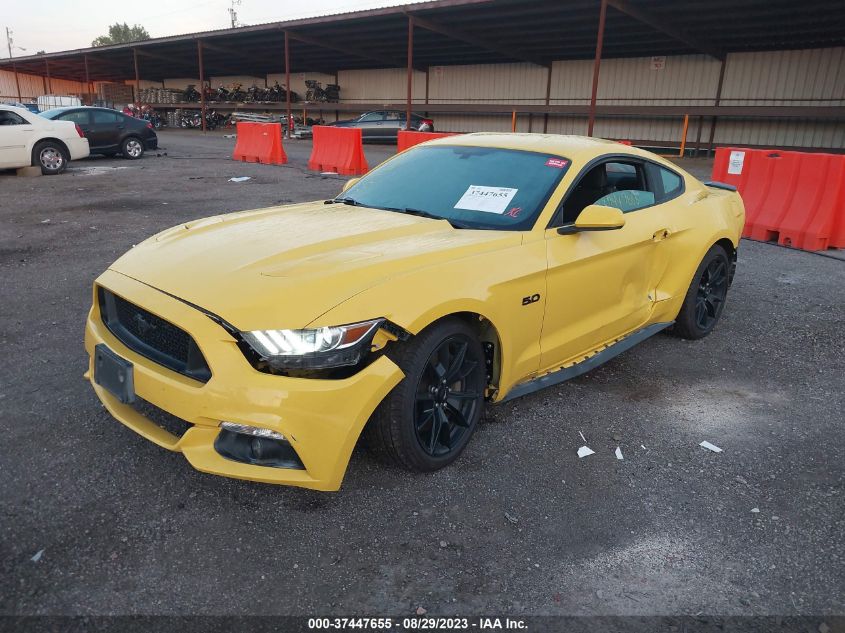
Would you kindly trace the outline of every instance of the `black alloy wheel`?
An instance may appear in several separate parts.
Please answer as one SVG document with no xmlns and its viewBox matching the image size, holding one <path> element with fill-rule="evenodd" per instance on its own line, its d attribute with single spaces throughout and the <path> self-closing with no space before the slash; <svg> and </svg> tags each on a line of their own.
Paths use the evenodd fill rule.
<svg viewBox="0 0 845 633">
<path fill-rule="evenodd" d="M 696 323 L 700 329 L 709 331 L 716 324 L 727 295 L 728 285 L 728 263 L 719 257 L 712 260 L 702 273 L 696 297 L 696 306 L 695 313 Z"/>
<path fill-rule="evenodd" d="M 462 318 L 450 317 L 434 323 L 408 340 L 391 344 L 385 354 L 404 372 L 404 378 L 387 396 L 373 414 L 365 430 L 365 438 L 370 449 L 383 460 L 413 471 L 430 472 L 447 466 L 459 456 L 470 440 L 482 415 L 487 379 L 484 349 L 472 324 Z"/>
<path fill-rule="evenodd" d="M 472 375 L 484 370 L 482 359 L 474 359 L 467 353 L 472 342 L 466 335 L 459 334 L 445 340 L 431 354 L 419 379 L 416 392 L 415 428 L 417 440 L 424 451 L 433 458 L 447 455 L 455 445 L 459 445 L 462 437 L 468 430 L 482 395 L 478 390 L 478 380 Z"/>
<path fill-rule="evenodd" d="M 719 320 L 724 308 L 730 283 L 730 275 L 731 263 L 728 254 L 721 245 L 714 245 L 706 254 L 696 271 L 672 330 L 674 334 L 683 338 L 693 340 L 702 338 L 711 332 Z"/>
</svg>

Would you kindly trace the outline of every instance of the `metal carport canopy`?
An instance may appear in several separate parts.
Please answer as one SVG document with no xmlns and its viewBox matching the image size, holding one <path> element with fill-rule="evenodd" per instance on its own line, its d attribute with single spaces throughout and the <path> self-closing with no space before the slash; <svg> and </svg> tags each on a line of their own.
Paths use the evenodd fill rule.
<svg viewBox="0 0 845 633">
<path fill-rule="evenodd" d="M 556 60 L 593 58 L 601 0 L 436 0 L 430 2 L 160 38 L 127 44 L 73 50 L 1 60 L 2 69 L 79 81 L 123 81 L 135 77 L 134 50 L 138 55 L 139 75 L 144 80 L 197 76 L 197 39 L 203 42 L 205 76 L 256 75 L 284 72 L 284 31 L 289 32 L 291 72 L 317 71 L 332 74 L 339 70 L 402 67 L 407 64 L 408 18 L 414 16 L 413 64 L 417 68 L 462 64 L 484 64 L 524 61 L 546 65 Z M 820 0 L 744 0 L 608 0 L 602 57 L 609 58 L 705 53 L 720 58 L 730 52 L 830 47 L 845 45 L 845 3 Z"/>
</svg>

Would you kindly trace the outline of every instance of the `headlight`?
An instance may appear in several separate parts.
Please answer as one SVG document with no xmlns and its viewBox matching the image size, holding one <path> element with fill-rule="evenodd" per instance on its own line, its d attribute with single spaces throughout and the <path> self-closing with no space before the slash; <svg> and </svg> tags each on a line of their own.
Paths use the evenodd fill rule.
<svg viewBox="0 0 845 633">
<path fill-rule="evenodd" d="M 259 330 L 241 333 L 245 341 L 263 358 L 275 369 L 321 369 L 354 365 L 358 363 L 369 350 L 369 346 L 376 331 L 385 319 L 378 319 L 346 325 L 309 329 L 287 330 Z"/>
</svg>

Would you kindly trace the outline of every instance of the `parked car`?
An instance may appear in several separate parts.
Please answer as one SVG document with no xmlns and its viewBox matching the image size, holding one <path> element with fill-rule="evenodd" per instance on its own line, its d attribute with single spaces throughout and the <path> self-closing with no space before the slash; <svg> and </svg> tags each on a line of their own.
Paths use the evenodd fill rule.
<svg viewBox="0 0 845 633">
<path fill-rule="evenodd" d="M 87 378 L 111 415 L 149 440 L 183 454 L 198 470 L 237 478 L 331 490 L 339 488 L 352 451 L 362 431 L 377 454 L 412 471 L 434 471 L 454 461 L 468 443 L 485 407 L 579 376 L 667 327 L 683 338 L 700 339 L 712 331 L 723 312 L 744 222 L 743 202 L 732 186 L 701 182 L 661 156 L 610 141 L 570 136 L 511 134 L 472 134 L 431 141 L 394 156 L 360 179 L 350 180 L 335 199 L 210 217 L 168 229 L 129 250 L 96 280 L 84 339 L 90 362 Z M 166 430 L 145 416 L 139 403 L 172 414 Z"/>
<path fill-rule="evenodd" d="M 398 110 L 369 111 L 354 119 L 338 121 L 329 125 L 340 127 L 353 127 L 362 129 L 362 136 L 365 141 L 397 141 L 398 131 L 406 128 L 406 113 Z M 411 122 L 411 129 L 416 131 L 433 132 L 435 127 L 432 119 L 412 113 Z"/>
<path fill-rule="evenodd" d="M 51 120 L 70 121 L 79 125 L 89 142 L 91 153 L 113 156 L 120 152 L 125 159 L 140 159 L 146 150 L 156 150 L 158 145 L 158 139 L 152 123 L 146 120 L 129 116 L 112 109 L 97 107 L 80 106 L 56 108 L 42 112 L 41 116 Z"/>
<path fill-rule="evenodd" d="M 17 107 L 25 109 L 33 113 L 38 114 L 39 112 L 37 103 L 31 103 L 27 104 L 19 102 L 5 102 L 4 105 L 8 105 Z"/>
<path fill-rule="evenodd" d="M 71 122 L 48 120 L 23 108 L 5 105 L 0 105 L 0 169 L 19 168 L 29 166 L 40 166 L 43 175 L 59 174 L 65 170 L 69 161 L 84 158 L 89 155 L 89 144 L 79 126 Z"/>
</svg>

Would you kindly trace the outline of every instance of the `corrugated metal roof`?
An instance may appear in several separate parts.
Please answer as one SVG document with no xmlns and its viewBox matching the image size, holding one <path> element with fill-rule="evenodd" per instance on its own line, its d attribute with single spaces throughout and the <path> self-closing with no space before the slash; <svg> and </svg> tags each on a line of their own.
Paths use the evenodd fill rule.
<svg viewBox="0 0 845 633">
<path fill-rule="evenodd" d="M 283 32 L 290 31 L 291 72 L 316 71 L 332 74 L 340 70 L 403 67 L 406 63 L 408 14 L 418 18 L 414 41 L 414 60 L 417 67 L 533 61 L 545 65 L 554 60 L 589 59 L 594 55 L 600 0 L 437 0 L 404 5 L 159 38 L 135 43 L 17 58 L 0 62 L 0 68 L 11 69 L 13 62 L 22 73 L 46 74 L 48 66 L 52 76 L 83 81 L 87 59 L 90 80 L 122 80 L 134 77 L 133 49 L 138 51 L 140 78 L 152 80 L 197 74 L 197 40 L 203 40 L 206 75 L 267 74 L 283 70 Z M 710 51 L 728 52 L 819 48 L 845 45 L 845 3 L 824 0 L 695 0 L 609 0 L 603 57 L 612 58 L 699 53 L 702 41 Z M 653 18 L 650 22 L 631 17 L 630 13 L 643 12 Z"/>
</svg>

